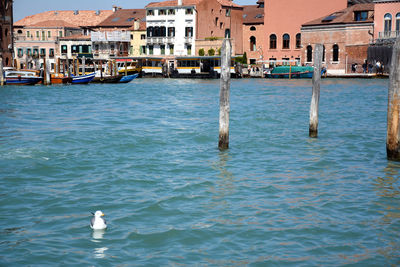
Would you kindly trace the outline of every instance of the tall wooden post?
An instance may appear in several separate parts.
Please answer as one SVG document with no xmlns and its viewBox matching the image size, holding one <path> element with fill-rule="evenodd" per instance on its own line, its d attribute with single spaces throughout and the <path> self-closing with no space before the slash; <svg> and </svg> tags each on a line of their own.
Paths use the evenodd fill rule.
<svg viewBox="0 0 400 267">
<path fill-rule="evenodd" d="M 127 61 L 125 61 L 124 64 L 125 71 L 125 75 L 126 77 L 128 73 L 127 70 Z"/>
<path fill-rule="evenodd" d="M 113 60 L 114 74 L 116 76 L 118 76 L 118 67 L 116 61 L 117 60 Z"/>
<path fill-rule="evenodd" d="M 4 77 L 3 64 L 3 60 L 1 56 L 0 59 L 0 86 L 3 86 L 5 81 L 4 82 Z"/>
<path fill-rule="evenodd" d="M 310 114 L 309 133 L 309 137 L 315 138 L 318 137 L 318 118 L 319 106 L 320 92 L 321 70 L 322 61 L 323 45 L 321 44 L 316 44 L 314 54 L 314 69 L 312 81 L 313 86 L 312 91 L 312 97 L 310 109 Z"/>
<path fill-rule="evenodd" d="M 66 61 L 67 69 L 68 77 L 71 77 L 71 71 L 69 61 L 68 56 L 66 57 Z"/>
<path fill-rule="evenodd" d="M 49 60 L 46 60 L 45 58 L 46 66 L 46 77 L 45 75 L 46 83 L 47 85 L 51 84 L 50 74 L 51 64 L 49 64 Z"/>
<path fill-rule="evenodd" d="M 45 57 L 43 60 L 43 84 L 46 85 L 48 84 L 47 75 L 47 63 Z"/>
<path fill-rule="evenodd" d="M 221 53 L 221 66 L 220 89 L 220 104 L 219 127 L 219 150 L 229 149 L 229 126 L 230 104 L 230 75 L 231 53 L 232 47 L 229 39 L 224 39 L 222 46 Z"/>
<path fill-rule="evenodd" d="M 60 73 L 61 65 L 61 60 L 58 56 L 57 61 L 57 69 L 56 67 L 57 71 L 57 75 L 58 74 Z"/>
<path fill-rule="evenodd" d="M 82 58 L 82 75 L 85 75 L 86 73 L 86 69 L 85 65 L 86 63 L 86 59 L 84 55 Z"/>
<path fill-rule="evenodd" d="M 102 80 L 103 78 L 103 63 L 101 59 L 100 61 L 100 76 Z"/>
<path fill-rule="evenodd" d="M 388 103 L 387 126 L 387 139 L 386 143 L 387 157 L 389 160 L 393 160 L 400 161 L 400 146 L 399 142 L 400 138 L 399 134 L 400 116 L 400 37 L 397 39 L 393 49 L 390 72 L 390 80 L 388 94 Z"/>
<path fill-rule="evenodd" d="M 74 61 L 74 75 L 77 76 L 79 75 L 79 61 L 80 60 L 76 59 Z"/>
</svg>

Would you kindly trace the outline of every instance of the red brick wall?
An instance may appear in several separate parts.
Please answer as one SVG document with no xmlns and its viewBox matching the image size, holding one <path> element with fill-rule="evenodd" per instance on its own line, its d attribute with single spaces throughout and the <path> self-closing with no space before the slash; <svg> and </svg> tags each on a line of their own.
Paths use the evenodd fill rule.
<svg viewBox="0 0 400 267">
<path fill-rule="evenodd" d="M 247 25 L 243 25 L 243 49 L 246 53 L 248 60 L 248 64 L 250 61 L 250 59 L 254 59 L 258 60 L 260 59 L 260 55 L 262 55 L 264 50 L 264 25 L 262 24 L 251 24 Z M 251 52 L 250 45 L 250 39 L 253 35 L 256 39 L 256 49 L 258 50 L 252 51 Z M 252 31 L 249 29 L 253 27 L 255 27 L 256 31 Z"/>
<path fill-rule="evenodd" d="M 1 18 L 0 21 L 1 34 L 0 39 L 0 53 L 3 60 L 3 66 L 12 66 L 13 64 L 12 54 L 9 48 L 9 45 L 12 44 L 12 38 L 13 32 L 12 28 L 13 20 L 12 1 L 8 1 L 8 5 L 6 8 L 4 0 L 0 0 L 1 14 L 0 16 L 4 17 L 4 22 Z"/>
</svg>

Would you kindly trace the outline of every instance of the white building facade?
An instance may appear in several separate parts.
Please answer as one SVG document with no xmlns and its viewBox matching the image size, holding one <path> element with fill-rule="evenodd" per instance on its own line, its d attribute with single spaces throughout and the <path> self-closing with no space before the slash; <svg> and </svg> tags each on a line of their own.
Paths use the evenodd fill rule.
<svg viewBox="0 0 400 267">
<path fill-rule="evenodd" d="M 196 17 L 197 15 L 196 10 L 194 5 L 188 6 L 183 6 L 182 1 L 178 1 L 178 6 L 155 6 L 149 5 L 146 9 L 147 39 L 146 54 L 150 56 L 186 56 L 195 55 Z"/>
</svg>

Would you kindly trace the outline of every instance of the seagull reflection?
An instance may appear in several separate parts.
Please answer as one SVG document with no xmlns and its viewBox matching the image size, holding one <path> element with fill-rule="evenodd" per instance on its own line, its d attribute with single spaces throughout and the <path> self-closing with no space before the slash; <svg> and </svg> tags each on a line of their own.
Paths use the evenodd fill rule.
<svg viewBox="0 0 400 267">
<path fill-rule="evenodd" d="M 101 248 L 95 248 L 94 251 L 94 257 L 100 259 L 100 258 L 104 258 L 106 256 L 104 252 L 109 249 L 107 247 L 103 247 Z"/>
<path fill-rule="evenodd" d="M 101 230 L 93 230 L 92 235 L 93 240 L 91 241 L 96 242 L 102 242 L 99 240 L 103 239 L 104 233 L 105 235 L 105 230 L 103 229 Z"/>
<path fill-rule="evenodd" d="M 101 241 L 104 237 L 105 231 L 104 229 L 102 230 L 93 230 L 92 233 L 92 239 L 91 241 L 96 243 L 100 243 L 103 241 Z M 97 248 L 94 248 L 94 252 L 93 253 L 95 258 L 102 259 L 100 258 L 105 258 L 106 254 L 104 253 L 109 249 L 106 247 L 101 247 Z"/>
</svg>

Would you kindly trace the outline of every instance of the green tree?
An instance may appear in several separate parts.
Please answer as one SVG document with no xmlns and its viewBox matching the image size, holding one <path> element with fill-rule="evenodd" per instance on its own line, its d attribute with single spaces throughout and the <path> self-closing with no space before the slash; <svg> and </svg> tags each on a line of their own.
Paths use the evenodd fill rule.
<svg viewBox="0 0 400 267">
<path fill-rule="evenodd" d="M 200 50 L 199 48 L 199 56 L 204 56 L 205 55 L 205 51 L 202 47 Z"/>
<path fill-rule="evenodd" d="M 212 48 L 211 47 L 208 51 L 208 55 L 210 56 L 214 56 L 215 54 L 215 50 Z"/>
</svg>

